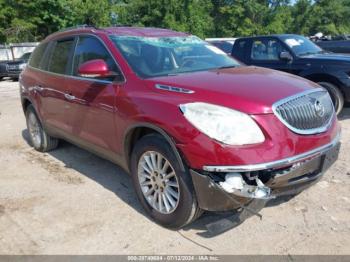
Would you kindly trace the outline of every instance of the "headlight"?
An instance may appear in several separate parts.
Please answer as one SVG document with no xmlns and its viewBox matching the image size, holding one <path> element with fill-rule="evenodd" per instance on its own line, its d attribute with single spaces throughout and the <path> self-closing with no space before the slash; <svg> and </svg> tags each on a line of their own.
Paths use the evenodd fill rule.
<svg viewBox="0 0 350 262">
<path fill-rule="evenodd" d="M 254 144 L 263 142 L 265 138 L 261 130 L 253 119 L 248 115 L 238 111 L 224 107 L 205 103 L 197 102 L 198 103 L 181 104 L 180 108 L 186 119 L 207 136 L 225 144 L 234 145 L 243 145 Z"/>
<path fill-rule="evenodd" d="M 20 64 L 19 67 L 20 70 L 24 70 L 24 69 L 26 66 L 26 64 Z"/>
</svg>

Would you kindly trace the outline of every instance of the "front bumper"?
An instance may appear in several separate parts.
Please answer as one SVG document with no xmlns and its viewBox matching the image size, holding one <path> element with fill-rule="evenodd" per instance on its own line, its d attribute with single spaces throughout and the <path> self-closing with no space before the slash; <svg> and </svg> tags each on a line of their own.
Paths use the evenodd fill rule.
<svg viewBox="0 0 350 262">
<path fill-rule="evenodd" d="M 8 71 L 7 76 L 11 78 L 19 78 L 19 74 L 20 75 L 22 71 Z"/>
<path fill-rule="evenodd" d="M 22 71 L 1 71 L 0 73 L 0 77 L 5 77 L 18 78 Z"/>
<path fill-rule="evenodd" d="M 254 176 L 264 181 L 264 186 L 269 188 L 270 192 L 268 198 L 274 198 L 283 195 L 291 195 L 296 194 L 311 186 L 319 180 L 325 172 L 338 158 L 340 146 L 339 135 L 330 143 L 305 153 L 285 159 L 272 162 L 254 165 L 234 166 L 204 166 L 204 171 L 198 172 L 194 170 L 190 170 L 196 193 L 199 205 L 202 209 L 210 211 L 224 211 L 236 209 L 249 203 L 254 197 L 243 196 L 237 191 L 229 192 L 220 185 L 223 180 L 223 175 L 234 172 L 238 172 L 244 176 Z M 255 186 L 250 185 L 249 190 Z"/>
</svg>

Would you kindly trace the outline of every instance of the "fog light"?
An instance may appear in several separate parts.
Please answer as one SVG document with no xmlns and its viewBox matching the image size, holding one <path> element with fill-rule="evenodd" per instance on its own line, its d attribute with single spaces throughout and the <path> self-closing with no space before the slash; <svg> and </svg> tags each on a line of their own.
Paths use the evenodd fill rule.
<svg viewBox="0 0 350 262">
<path fill-rule="evenodd" d="M 274 198 L 274 196 L 271 196 L 271 189 L 263 184 L 263 183 L 258 177 L 254 177 L 257 185 L 250 185 L 245 182 L 241 174 L 239 173 L 230 173 L 225 176 L 225 181 L 219 183 L 223 190 L 224 190 L 229 193 L 242 197 L 251 198 L 263 199 L 267 199 Z"/>
<path fill-rule="evenodd" d="M 220 182 L 220 184 L 227 192 L 232 193 L 233 193 L 234 189 L 241 190 L 243 189 L 244 185 L 244 181 L 240 173 L 230 173 L 225 176 L 225 180 L 224 182 Z"/>
</svg>

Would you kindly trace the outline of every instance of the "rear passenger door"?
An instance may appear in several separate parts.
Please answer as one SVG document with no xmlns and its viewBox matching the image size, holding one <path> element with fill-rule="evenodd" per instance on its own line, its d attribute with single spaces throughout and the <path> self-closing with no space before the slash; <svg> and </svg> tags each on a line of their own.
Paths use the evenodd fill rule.
<svg viewBox="0 0 350 262">
<path fill-rule="evenodd" d="M 67 133 L 71 133 L 71 128 L 68 124 L 67 112 L 71 111 L 67 102 L 66 93 L 67 92 L 66 79 L 67 73 L 71 70 L 70 61 L 74 47 L 74 37 L 70 37 L 54 41 L 50 43 L 49 51 L 47 55 L 48 57 L 45 67 L 42 69 L 47 72 L 42 80 L 42 85 L 38 87 L 41 98 L 41 112 L 42 112 L 45 125 L 53 131 L 52 133 L 56 133 L 60 131 Z"/>
<path fill-rule="evenodd" d="M 71 96 L 70 105 L 69 120 L 72 130 L 73 138 L 79 143 L 103 154 L 112 151 L 116 151 L 115 143 L 116 135 L 115 117 L 116 107 L 115 103 L 119 88 L 122 88 L 123 83 L 123 79 L 116 79 L 115 77 L 95 78 L 87 78 L 83 77 L 78 74 L 78 69 L 81 64 L 96 59 L 102 59 L 107 63 L 109 70 L 117 73 L 121 76 L 120 70 L 112 56 L 101 40 L 95 36 L 89 35 L 83 35 L 78 37 L 72 64 L 71 77 L 68 84 L 69 90 L 69 95 Z"/>
<path fill-rule="evenodd" d="M 279 39 L 275 38 L 267 38 L 254 38 L 252 41 L 250 50 L 249 55 L 249 60 L 250 60 L 249 64 L 257 66 L 264 67 L 287 72 L 290 72 L 291 68 L 290 62 L 285 60 L 280 59 L 280 52 L 286 52 L 287 50 L 282 44 Z"/>
</svg>

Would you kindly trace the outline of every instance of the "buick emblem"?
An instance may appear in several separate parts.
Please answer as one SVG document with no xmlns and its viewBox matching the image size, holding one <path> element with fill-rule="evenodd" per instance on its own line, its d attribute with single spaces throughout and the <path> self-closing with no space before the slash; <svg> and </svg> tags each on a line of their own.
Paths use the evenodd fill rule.
<svg viewBox="0 0 350 262">
<path fill-rule="evenodd" d="M 321 103 L 322 102 L 316 99 L 314 103 L 314 107 L 316 115 L 320 117 L 323 117 L 325 113 L 325 108 L 323 104 Z"/>
</svg>

